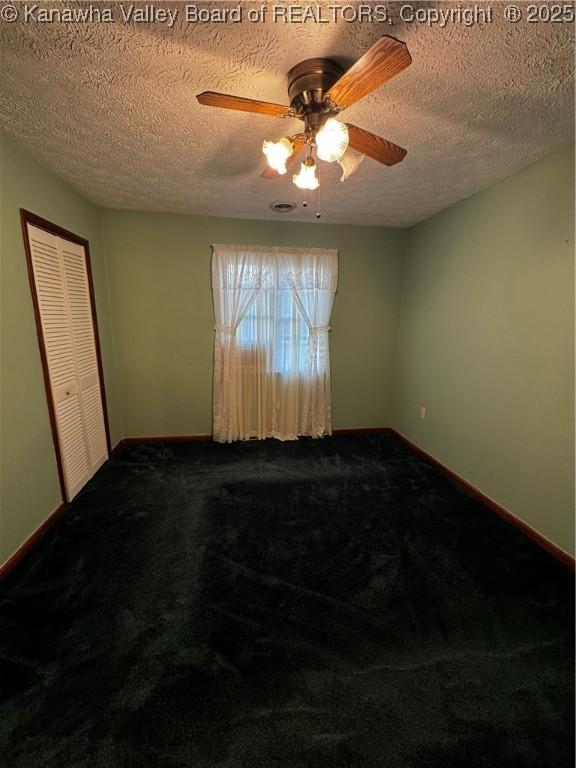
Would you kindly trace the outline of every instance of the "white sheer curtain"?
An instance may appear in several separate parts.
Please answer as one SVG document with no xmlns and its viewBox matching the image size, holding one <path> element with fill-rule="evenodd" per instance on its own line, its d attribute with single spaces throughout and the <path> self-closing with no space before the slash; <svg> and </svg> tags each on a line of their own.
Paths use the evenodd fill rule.
<svg viewBox="0 0 576 768">
<path fill-rule="evenodd" d="M 337 283 L 338 262 L 336 250 L 224 245 L 214 244 L 212 261 L 212 284 L 216 322 L 213 405 L 213 433 L 215 441 L 226 442 L 242 439 L 274 437 L 283 440 L 295 439 L 300 435 L 319 437 L 331 434 L 331 410 L 329 344 L 330 319 Z"/>
</svg>

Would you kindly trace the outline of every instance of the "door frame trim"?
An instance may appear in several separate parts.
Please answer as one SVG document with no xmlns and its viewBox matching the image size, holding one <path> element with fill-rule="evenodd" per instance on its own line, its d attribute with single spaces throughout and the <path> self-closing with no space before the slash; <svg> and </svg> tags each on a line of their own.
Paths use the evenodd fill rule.
<svg viewBox="0 0 576 768">
<path fill-rule="evenodd" d="M 50 379 L 34 273 L 27 225 L 30 224 L 61 238 L 77 244 L 84 248 L 86 269 L 90 300 L 92 324 L 94 337 L 106 439 L 108 458 L 111 454 L 111 444 L 106 395 L 94 292 L 90 253 L 89 241 L 70 231 L 21 207 L 20 212 L 22 230 L 30 290 L 34 312 L 35 322 L 43 374 L 44 385 L 55 452 L 62 499 L 64 503 L 68 503 L 63 467 L 62 457 L 60 451 L 56 418 L 52 398 Z"/>
</svg>

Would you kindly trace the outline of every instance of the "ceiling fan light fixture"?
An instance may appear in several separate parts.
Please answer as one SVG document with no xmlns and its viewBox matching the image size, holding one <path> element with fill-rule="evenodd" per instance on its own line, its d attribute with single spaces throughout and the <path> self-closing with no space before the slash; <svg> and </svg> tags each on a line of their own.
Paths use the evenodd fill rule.
<svg viewBox="0 0 576 768">
<path fill-rule="evenodd" d="M 262 150 L 267 159 L 268 165 L 278 173 L 282 175 L 287 173 L 286 162 L 292 154 L 294 150 L 294 145 L 291 139 L 284 137 L 277 142 L 265 141 L 263 143 Z"/>
<path fill-rule="evenodd" d="M 390 35 L 383 35 L 346 71 L 333 59 L 324 57 L 305 59 L 288 71 L 288 98 L 290 106 L 211 91 L 205 91 L 197 95 L 198 102 L 203 105 L 279 118 L 296 118 L 304 122 L 304 130 L 275 142 L 264 141 L 262 149 L 269 163 L 261 174 L 261 178 L 272 179 L 285 175 L 303 149 L 307 147 L 307 157 L 298 173 L 292 176 L 295 185 L 304 190 L 316 190 L 319 185 L 314 157 L 327 162 L 339 162 L 342 169 L 341 181 L 345 181 L 357 170 L 365 155 L 386 166 L 394 166 L 405 158 L 407 151 L 397 144 L 350 123 L 341 123 L 336 116 L 380 87 L 411 65 L 412 59 L 405 43 Z M 354 152 L 347 152 L 349 146 Z"/>
<path fill-rule="evenodd" d="M 293 176 L 293 182 L 299 189 L 313 190 L 319 188 L 319 181 L 316 175 L 316 165 L 313 159 L 310 158 L 301 163 L 301 165 L 299 173 Z"/>
<path fill-rule="evenodd" d="M 334 162 L 340 159 L 347 149 L 349 140 L 348 129 L 345 124 L 333 118 L 329 118 L 316 135 L 315 140 L 318 158 L 327 162 Z"/>
</svg>

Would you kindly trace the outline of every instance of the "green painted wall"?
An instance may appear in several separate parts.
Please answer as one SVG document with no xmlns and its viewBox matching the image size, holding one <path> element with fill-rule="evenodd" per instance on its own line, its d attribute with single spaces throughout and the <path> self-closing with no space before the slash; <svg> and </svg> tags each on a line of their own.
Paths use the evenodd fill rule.
<svg viewBox="0 0 576 768">
<path fill-rule="evenodd" d="M 221 242 L 339 248 L 339 286 L 332 319 L 331 350 L 333 395 L 333 422 L 335 427 L 379 426 L 391 423 L 392 382 L 391 371 L 397 328 L 397 315 L 403 231 L 376 228 L 196 217 L 192 216 L 103 211 L 103 228 L 118 368 L 119 396 L 126 435 L 169 435 L 210 433 L 214 323 L 210 278 L 211 242 Z"/>
<path fill-rule="evenodd" d="M 574 550 L 574 147 L 567 147 L 409 230 L 402 280 L 401 318 L 395 365 L 395 424 L 401 432 L 567 551 Z M 428 408 L 427 419 L 418 418 L 421 404 Z"/>
<path fill-rule="evenodd" d="M 99 209 L 51 174 L 0 132 L 0 257 L 1 261 L 0 300 L 2 340 L 0 351 L 0 449 L 0 562 L 7 558 L 60 503 L 60 492 L 43 382 L 21 230 L 19 209 L 23 207 L 88 239 L 90 244 L 112 434 L 117 438 L 121 433 L 115 395 L 106 278 L 102 254 Z"/>
</svg>

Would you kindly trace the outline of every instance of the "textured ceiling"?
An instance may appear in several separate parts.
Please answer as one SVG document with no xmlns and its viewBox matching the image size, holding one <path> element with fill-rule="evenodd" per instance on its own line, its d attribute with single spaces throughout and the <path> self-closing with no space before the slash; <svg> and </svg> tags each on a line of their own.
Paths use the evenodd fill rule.
<svg viewBox="0 0 576 768">
<path fill-rule="evenodd" d="M 337 166 L 322 164 L 321 208 L 323 222 L 409 226 L 536 160 L 574 136 L 574 24 L 510 23 L 503 18 L 503 5 L 493 1 L 493 23 L 470 26 L 450 22 L 443 28 L 399 21 L 400 4 L 388 3 L 392 23 L 240 23 L 186 23 L 184 3 L 158 3 L 154 6 L 179 10 L 175 24 L 123 23 L 119 4 L 114 7 L 115 23 L 43 23 L 32 20 L 0 24 L 0 53 L 1 124 L 8 134 L 94 202 L 107 207 L 255 218 L 315 220 L 313 206 L 287 214 L 272 213 L 267 206 L 273 200 L 303 201 L 288 177 L 273 181 L 259 179 L 264 164 L 260 143 L 299 130 L 300 122 L 202 107 L 193 95 L 207 89 L 286 104 L 286 72 L 300 60 L 314 56 L 332 56 L 348 67 L 382 34 L 389 33 L 407 42 L 414 64 L 346 112 L 346 119 L 408 148 L 406 160 L 390 169 L 367 158 L 356 175 L 341 185 Z M 420 8 L 449 7 L 448 3 L 412 3 Z M 65 7 L 58 3 L 43 3 L 41 7 Z M 112 4 L 91 4 L 104 10 Z"/>
</svg>

